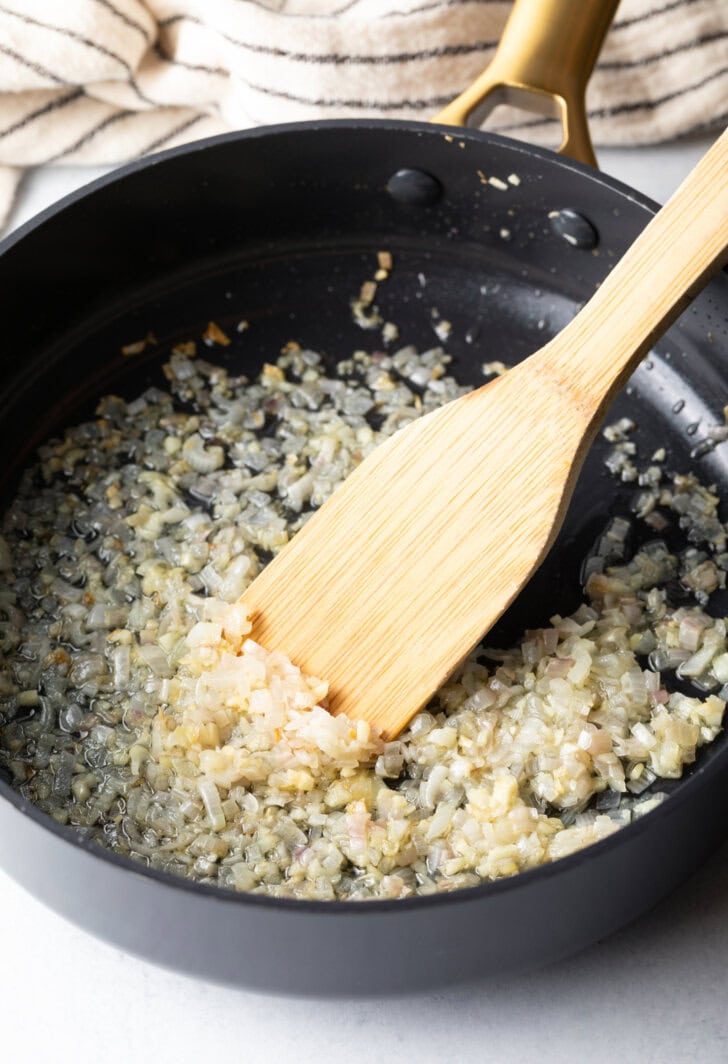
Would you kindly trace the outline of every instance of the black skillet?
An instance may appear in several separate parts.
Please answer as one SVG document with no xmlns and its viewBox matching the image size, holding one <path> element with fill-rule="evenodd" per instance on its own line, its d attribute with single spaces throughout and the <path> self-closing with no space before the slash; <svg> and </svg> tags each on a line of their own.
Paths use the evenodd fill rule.
<svg viewBox="0 0 728 1064">
<path fill-rule="evenodd" d="M 5 241 L 0 257 L 2 490 L 8 499 L 18 473 L 43 437 L 91 413 L 97 396 L 112 390 L 131 397 L 159 376 L 169 345 L 200 333 L 211 318 L 237 339 L 213 357 L 248 374 L 292 338 L 338 359 L 370 339 L 352 323 L 348 302 L 372 271 L 377 250 L 391 250 L 396 268 L 378 296 L 384 317 L 399 322 L 402 342 L 433 346 L 432 307 L 451 321 L 455 374 L 477 384 L 483 360 L 523 358 L 568 321 L 654 212 L 655 204 L 584 165 L 494 135 L 415 123 L 342 121 L 283 126 L 214 138 L 126 167 L 47 211 Z M 603 842 L 551 865 L 491 884 L 442 896 L 364 903 L 301 902 L 235 894 L 160 874 L 90 844 L 32 807 L 0 779 L 0 863 L 17 881 L 61 914 L 134 954 L 199 975 L 270 991 L 317 994 L 384 993 L 408 991 L 539 965 L 577 950 L 640 914 L 685 878 L 725 835 L 728 822 L 728 745 L 721 735 L 662 806 Z M 721 274 L 679 320 L 614 405 L 613 415 L 634 418 L 641 454 L 666 445 L 673 469 L 697 468 L 703 477 L 728 488 L 725 450 L 690 459 L 705 425 L 720 419 L 728 394 L 725 367 L 728 282 Z M 626 496 L 604 467 L 605 443 L 599 441 L 586 463 L 562 533 L 547 562 L 492 636 L 501 641 L 579 602 L 579 561 L 613 512 L 625 512 Z M 153 330 L 160 344 L 141 357 L 123 359 L 119 348 Z M 505 191 L 482 184 L 477 173 L 521 179 Z M 251 326 L 241 337 L 233 326 L 243 317 Z M 715 608 L 728 613 L 726 594 L 716 597 Z"/>
</svg>

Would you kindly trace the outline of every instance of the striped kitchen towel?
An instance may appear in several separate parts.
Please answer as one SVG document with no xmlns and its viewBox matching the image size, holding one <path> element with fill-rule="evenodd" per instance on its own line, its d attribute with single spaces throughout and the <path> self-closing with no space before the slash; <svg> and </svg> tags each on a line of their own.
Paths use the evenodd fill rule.
<svg viewBox="0 0 728 1064">
<path fill-rule="evenodd" d="M 505 0 L 0 0 L 0 227 L 6 216 L 23 169 L 47 163 L 82 164 L 116 163 L 214 133 L 260 124 L 326 117 L 386 116 L 427 119 L 473 80 L 490 59 L 511 5 Z M 728 114 L 728 0 L 623 0 L 589 87 L 588 106 L 594 141 L 601 145 L 655 142 L 724 123 Z M 547 122 L 502 109 L 488 126 L 518 134 L 519 124 L 537 142 L 554 135 Z"/>
</svg>

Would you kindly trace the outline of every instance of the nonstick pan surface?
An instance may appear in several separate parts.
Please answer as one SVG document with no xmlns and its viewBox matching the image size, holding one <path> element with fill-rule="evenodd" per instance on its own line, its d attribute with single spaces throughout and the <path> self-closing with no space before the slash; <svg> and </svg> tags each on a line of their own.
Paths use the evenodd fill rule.
<svg viewBox="0 0 728 1064">
<path fill-rule="evenodd" d="M 612 179 L 564 158 L 485 133 L 397 122 L 329 122 L 258 130 L 200 142 L 131 166 L 63 201 L 5 241 L 0 255 L 2 503 L 9 501 L 17 475 L 42 439 L 91 413 L 100 395 L 111 391 L 131 397 L 161 378 L 161 367 L 172 344 L 199 335 L 213 319 L 234 339 L 229 348 L 215 348 L 208 357 L 249 376 L 292 338 L 337 360 L 380 341 L 353 323 L 349 302 L 375 270 L 377 251 L 390 250 L 396 266 L 376 297 L 384 318 L 398 323 L 401 343 L 434 347 L 433 310 L 453 324 L 448 344 L 456 377 L 468 384 L 482 383 L 481 363 L 499 359 L 511 364 L 547 342 L 578 310 L 654 212 L 656 206 Z M 727 833 L 728 749 L 721 735 L 663 805 L 603 842 L 546 867 L 489 885 L 442 896 L 367 903 L 309 903 L 234 894 L 153 872 L 87 843 L 26 803 L 0 779 L 0 861 L 11 875 L 63 915 L 132 952 L 203 976 L 272 991 L 337 994 L 407 991 L 540 965 L 580 948 L 643 912 L 684 878 Z M 694 469 L 724 490 L 728 487 L 727 450 L 720 447 L 698 459 L 689 455 L 728 402 L 725 368 L 728 285 L 723 275 L 713 281 L 638 370 L 608 416 L 633 418 L 639 452 L 646 457 L 665 445 L 672 470 Z M 603 467 L 607 444 L 599 438 L 587 459 L 562 532 L 543 567 L 494 631 L 490 641 L 503 643 L 579 603 L 579 563 L 612 514 L 628 510 L 628 494 Z M 122 358 L 120 347 L 153 331 L 159 343 L 135 358 Z M 710 609 L 728 613 L 728 595 L 715 595 Z M 501 177 L 508 189 L 482 184 L 482 174 Z M 537 440 L 549 425 L 523 426 Z M 251 325 L 242 335 L 234 327 L 244 317 Z"/>
</svg>

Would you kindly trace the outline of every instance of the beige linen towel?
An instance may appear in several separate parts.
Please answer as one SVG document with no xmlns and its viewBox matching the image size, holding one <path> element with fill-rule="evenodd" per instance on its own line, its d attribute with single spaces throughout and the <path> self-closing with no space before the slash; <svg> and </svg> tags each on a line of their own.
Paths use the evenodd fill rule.
<svg viewBox="0 0 728 1064">
<path fill-rule="evenodd" d="M 383 116 L 427 119 L 471 82 L 491 58 L 511 4 L 503 0 L 0 0 L 0 227 L 9 211 L 18 179 L 25 168 L 47 163 L 82 164 L 116 163 L 208 135 L 258 124 L 335 117 Z M 588 106 L 594 141 L 601 145 L 655 142 L 724 123 L 728 113 L 728 0 L 623 0 L 589 87 Z M 504 112 L 488 125 L 539 141 L 554 135 L 547 120 Z"/>
</svg>

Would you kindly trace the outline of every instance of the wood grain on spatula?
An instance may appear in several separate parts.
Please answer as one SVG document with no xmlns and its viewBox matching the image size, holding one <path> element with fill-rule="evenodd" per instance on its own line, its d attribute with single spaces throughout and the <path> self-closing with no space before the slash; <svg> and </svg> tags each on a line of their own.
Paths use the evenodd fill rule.
<svg viewBox="0 0 728 1064">
<path fill-rule="evenodd" d="M 654 218 L 578 316 L 545 347 L 495 381 L 417 420 L 376 448 L 253 583 L 243 597 L 253 613 L 253 637 L 269 648 L 279 649 L 305 670 L 330 681 L 330 710 L 373 722 L 390 738 L 398 733 L 511 603 L 545 555 L 560 526 L 581 464 L 610 400 L 643 355 L 723 260 L 728 242 L 728 133 L 724 133 L 665 207 Z"/>
</svg>

